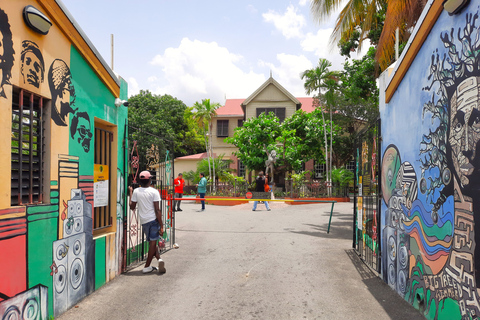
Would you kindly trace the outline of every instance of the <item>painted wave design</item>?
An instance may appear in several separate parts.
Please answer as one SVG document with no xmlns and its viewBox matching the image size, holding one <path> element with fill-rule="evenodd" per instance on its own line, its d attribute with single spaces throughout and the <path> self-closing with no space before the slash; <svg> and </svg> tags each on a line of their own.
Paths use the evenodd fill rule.
<svg viewBox="0 0 480 320">
<path fill-rule="evenodd" d="M 437 224 L 434 223 L 431 216 L 431 212 L 428 212 L 420 200 L 415 200 L 412 205 L 412 209 L 406 213 L 410 220 L 404 222 L 406 232 L 415 239 L 425 259 L 433 261 L 443 256 L 448 256 L 451 247 L 453 234 L 453 214 L 449 211 L 441 217 L 439 217 Z"/>
</svg>

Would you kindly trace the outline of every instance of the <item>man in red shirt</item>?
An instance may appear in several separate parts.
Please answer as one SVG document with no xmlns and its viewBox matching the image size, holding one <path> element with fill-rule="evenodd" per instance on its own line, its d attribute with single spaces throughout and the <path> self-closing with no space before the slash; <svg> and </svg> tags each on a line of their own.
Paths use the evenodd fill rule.
<svg viewBox="0 0 480 320">
<path fill-rule="evenodd" d="M 179 173 L 177 178 L 174 181 L 175 191 L 175 195 L 174 195 L 176 199 L 184 197 L 183 196 L 183 188 L 185 184 L 185 182 L 183 178 L 183 174 L 181 173 Z M 174 210 L 177 211 L 184 211 L 180 209 L 180 204 L 181 200 L 175 200 L 174 203 Z"/>
</svg>

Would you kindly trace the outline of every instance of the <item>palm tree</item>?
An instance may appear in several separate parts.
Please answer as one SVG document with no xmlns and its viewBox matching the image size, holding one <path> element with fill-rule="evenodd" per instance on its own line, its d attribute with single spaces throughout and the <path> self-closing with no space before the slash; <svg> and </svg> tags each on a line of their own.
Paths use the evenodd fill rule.
<svg viewBox="0 0 480 320">
<path fill-rule="evenodd" d="M 333 135 L 332 133 L 333 129 L 332 118 L 332 107 L 334 103 L 334 92 L 336 88 L 336 79 L 338 79 L 338 72 L 330 71 L 331 63 L 326 59 L 320 58 L 317 67 L 304 71 L 301 76 L 302 80 L 305 80 L 304 87 L 308 95 L 317 91 L 318 91 L 318 98 L 322 95 L 321 91 L 326 90 L 324 96 L 327 106 L 330 106 L 330 123 L 331 127 L 330 156 L 330 166 L 328 157 L 329 151 L 329 147 L 327 141 L 327 135 L 326 124 L 323 109 L 322 112 L 322 118 L 324 126 L 325 159 L 326 165 L 326 178 L 328 185 L 329 196 L 331 192 L 331 176 L 330 176 L 332 156 L 331 152 Z"/>
<path fill-rule="evenodd" d="M 197 111 L 194 115 L 194 117 L 202 128 L 203 130 L 205 141 L 209 167 L 209 176 L 212 177 L 212 171 L 210 163 L 210 159 L 213 155 L 212 148 L 212 132 L 211 134 L 213 124 L 212 119 L 216 115 L 216 111 L 221 105 L 218 103 L 214 103 L 210 102 L 210 99 L 203 99 L 201 103 L 195 101 L 194 107 Z M 213 181 L 215 182 L 215 168 L 213 168 Z M 207 142 L 207 135 L 209 136 L 208 143 Z M 215 183 L 213 187 L 215 192 Z M 213 166 L 216 165 L 212 161 Z"/>
<path fill-rule="evenodd" d="M 341 39 L 350 39 L 353 33 L 360 31 L 359 45 L 358 48 L 360 50 L 363 41 L 368 38 L 370 31 L 376 29 L 381 22 L 378 18 L 378 14 L 385 14 L 385 18 L 383 22 L 383 28 L 377 45 L 376 60 L 382 70 L 386 69 L 393 59 L 394 55 L 395 31 L 398 27 L 401 40 L 403 41 L 409 38 L 410 31 L 418 19 L 424 7 L 427 0 L 348 0 L 346 3 L 342 0 L 312 0 L 311 7 L 312 13 L 318 22 L 323 22 L 327 19 L 344 3 L 345 5 L 337 18 L 336 25 L 332 34 L 331 39 L 332 44 L 336 43 Z"/>
</svg>

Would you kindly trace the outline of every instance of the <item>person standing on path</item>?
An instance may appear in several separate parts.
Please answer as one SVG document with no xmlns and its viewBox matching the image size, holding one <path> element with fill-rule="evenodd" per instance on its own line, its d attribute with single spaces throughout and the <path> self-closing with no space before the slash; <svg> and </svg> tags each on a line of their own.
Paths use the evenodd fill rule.
<svg viewBox="0 0 480 320">
<path fill-rule="evenodd" d="M 157 241 L 162 237 L 159 235 L 163 234 L 163 225 L 162 216 L 160 208 L 160 196 L 159 191 L 149 186 L 151 185 L 151 175 L 149 171 L 142 171 L 139 176 L 140 183 L 141 187 L 134 189 L 130 186 L 128 187 L 130 198 L 130 209 L 135 210 L 138 202 L 138 216 L 144 232 L 149 243 L 149 250 L 145 266 L 142 271 L 144 273 L 149 273 L 157 269 L 157 267 L 150 266 L 152 260 L 154 256 L 158 259 L 158 269 L 161 274 L 166 272 L 164 261 L 160 257 L 159 251 L 157 247 Z"/>
<path fill-rule="evenodd" d="M 256 179 L 256 187 L 255 191 L 264 193 L 265 191 L 265 183 L 267 183 L 263 174 L 263 171 L 260 171 L 259 174 Z M 258 201 L 254 201 L 254 203 L 252 211 L 256 211 Z M 266 208 L 269 212 L 271 209 L 269 208 L 268 201 L 264 201 Z"/>
<path fill-rule="evenodd" d="M 183 178 L 183 174 L 181 173 L 179 173 L 177 178 L 174 180 L 175 192 L 174 198 L 178 199 L 183 197 L 183 190 L 185 183 L 184 179 Z M 174 203 L 174 210 L 179 211 L 184 211 L 180 209 L 180 206 L 181 200 L 175 200 Z"/>
<path fill-rule="evenodd" d="M 204 173 L 200 173 L 200 176 L 201 178 L 199 182 L 196 186 L 197 186 L 197 191 L 200 197 L 200 198 L 204 199 L 205 197 L 206 191 L 207 181 L 205 177 Z M 205 200 L 201 200 L 202 208 L 197 212 L 201 212 L 205 210 Z"/>
</svg>

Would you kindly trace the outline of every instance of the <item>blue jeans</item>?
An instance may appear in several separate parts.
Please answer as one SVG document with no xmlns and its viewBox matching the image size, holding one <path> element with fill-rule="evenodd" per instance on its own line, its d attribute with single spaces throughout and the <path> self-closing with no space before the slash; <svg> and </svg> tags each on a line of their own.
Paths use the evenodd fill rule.
<svg viewBox="0 0 480 320">
<path fill-rule="evenodd" d="M 254 201 L 253 210 L 256 210 L 258 201 Z M 267 210 L 270 210 L 269 206 L 267 201 L 264 201 L 264 203 L 266 207 Z"/>
<path fill-rule="evenodd" d="M 203 200 L 201 200 L 202 208 L 200 209 L 204 210 L 205 208 L 205 201 Z M 199 193 L 200 198 L 205 198 L 205 193 Z"/>
<path fill-rule="evenodd" d="M 155 241 L 160 239 L 160 234 L 159 234 L 161 227 L 157 220 L 154 220 L 149 222 L 142 225 L 143 229 L 143 231 L 147 237 L 147 241 Z"/>
</svg>

